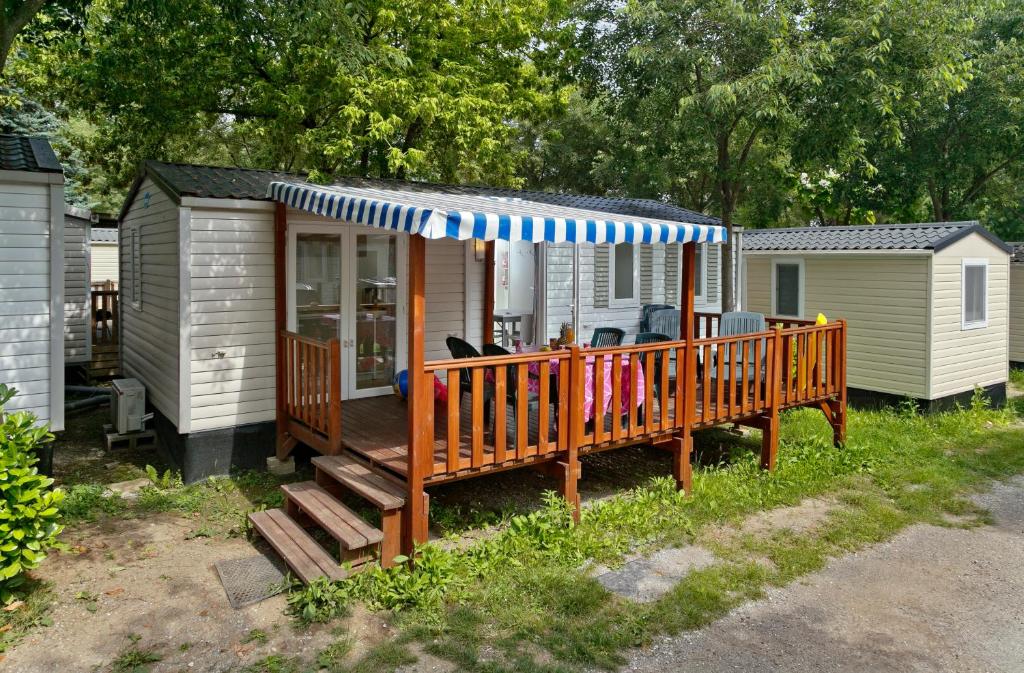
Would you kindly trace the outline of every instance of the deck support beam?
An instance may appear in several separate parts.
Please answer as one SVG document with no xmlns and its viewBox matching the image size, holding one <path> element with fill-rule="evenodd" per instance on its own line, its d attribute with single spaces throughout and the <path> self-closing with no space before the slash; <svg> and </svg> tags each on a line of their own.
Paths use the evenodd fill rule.
<svg viewBox="0 0 1024 673">
<path fill-rule="evenodd" d="M 682 278 L 680 302 L 680 339 L 685 341 L 681 361 L 677 354 L 676 377 L 682 377 L 682 385 L 677 385 L 677 394 L 683 394 L 682 409 L 682 417 L 678 431 L 673 437 L 669 445 L 673 454 L 673 474 L 678 490 L 682 490 L 686 495 L 692 495 L 692 471 L 691 460 L 693 449 L 693 441 L 692 430 L 696 415 L 696 396 L 697 352 L 694 346 L 695 332 L 695 303 L 696 243 L 690 242 L 683 245 L 682 264 Z"/>
<path fill-rule="evenodd" d="M 428 500 L 424 488 L 424 481 L 433 462 L 433 450 L 432 441 L 428 442 L 427 431 L 433 429 L 433 391 L 426 388 L 427 378 L 425 370 L 425 289 L 426 239 L 416 234 L 409 236 L 408 299 L 408 452 L 407 497 L 403 519 L 402 552 L 410 558 L 416 545 L 428 541 Z"/>
<path fill-rule="evenodd" d="M 282 334 L 287 328 L 287 284 L 286 280 L 287 258 L 287 212 L 285 203 L 277 202 L 275 206 L 274 227 L 275 337 L 276 405 L 276 438 L 275 447 L 276 457 L 280 460 L 286 460 L 298 442 L 288 432 L 288 417 L 286 409 L 286 368 Z"/>
</svg>

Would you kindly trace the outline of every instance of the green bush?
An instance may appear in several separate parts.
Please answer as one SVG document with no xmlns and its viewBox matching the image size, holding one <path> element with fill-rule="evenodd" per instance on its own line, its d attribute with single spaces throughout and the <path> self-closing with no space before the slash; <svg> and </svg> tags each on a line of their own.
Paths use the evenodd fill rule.
<svg viewBox="0 0 1024 673">
<path fill-rule="evenodd" d="M 24 580 L 23 572 L 38 566 L 56 543 L 56 537 L 61 531 L 59 506 L 65 497 L 63 491 L 51 488 L 54 480 L 38 473 L 35 464 L 38 460 L 35 453 L 38 446 L 54 439 L 46 427 L 35 427 L 36 417 L 28 412 L 7 413 L 4 408 L 16 391 L 0 383 L 0 601 L 6 604 L 13 600 L 13 592 Z"/>
</svg>

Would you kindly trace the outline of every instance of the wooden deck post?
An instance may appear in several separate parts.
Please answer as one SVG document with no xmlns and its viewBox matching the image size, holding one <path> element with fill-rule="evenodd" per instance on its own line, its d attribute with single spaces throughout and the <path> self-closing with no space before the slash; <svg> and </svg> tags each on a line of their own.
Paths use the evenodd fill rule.
<svg viewBox="0 0 1024 673">
<path fill-rule="evenodd" d="M 779 436 L 779 417 L 782 400 L 781 386 L 785 368 L 791 366 L 789 362 L 785 362 L 783 356 L 784 350 L 784 339 L 789 338 L 783 335 L 781 327 L 775 326 L 773 336 L 769 338 L 768 343 L 772 344 L 772 355 L 767 375 L 768 412 L 762 418 L 762 435 L 761 468 L 767 470 L 775 470 Z"/>
<path fill-rule="evenodd" d="M 695 318 L 694 311 L 695 301 L 696 243 L 690 242 L 683 245 L 682 282 L 680 301 L 680 339 L 685 341 L 681 363 L 677 351 L 676 376 L 681 378 L 683 386 L 677 385 L 677 391 L 681 391 L 684 397 L 682 406 L 683 416 L 679 423 L 679 428 L 672 441 L 671 448 L 673 455 L 673 473 L 678 489 L 689 495 L 692 491 L 692 475 L 691 458 L 693 447 L 692 430 L 696 413 L 696 377 L 697 373 L 695 339 Z M 662 410 L 663 416 L 667 410 Z"/>
<path fill-rule="evenodd" d="M 558 422 L 568 422 L 568 438 L 567 455 L 564 465 L 560 463 L 562 483 L 562 494 L 573 509 L 573 518 L 578 523 L 580 518 L 580 501 L 577 484 L 581 472 L 578 452 L 583 432 L 584 382 L 583 359 L 578 345 L 574 344 L 570 347 L 569 372 L 569 393 L 568 418 Z"/>
<path fill-rule="evenodd" d="M 342 424 L 341 411 L 341 348 L 339 339 L 335 338 L 329 341 L 328 375 L 328 437 L 330 449 L 330 455 L 337 455 L 342 453 L 341 429 Z"/>
<path fill-rule="evenodd" d="M 287 217 L 285 204 L 278 201 L 275 205 L 274 231 L 275 339 L 276 409 L 276 457 L 280 460 L 286 459 L 296 444 L 287 431 L 288 419 L 286 408 L 286 386 L 287 374 L 282 334 L 287 328 L 287 286 L 286 277 L 287 261 L 286 257 L 287 235 Z"/>
<path fill-rule="evenodd" d="M 409 238 L 408 297 L 408 431 L 408 468 L 407 481 L 408 495 L 403 518 L 404 530 L 402 548 L 404 554 L 411 555 L 416 544 L 426 542 L 428 534 L 428 518 L 426 494 L 423 488 L 426 473 L 425 466 L 432 464 L 433 446 L 426 443 L 425 422 L 432 415 L 426 405 L 432 402 L 432 393 L 429 399 L 425 387 L 425 293 L 426 239 L 413 233 Z"/>
<path fill-rule="evenodd" d="M 845 318 L 838 321 L 841 326 L 838 339 L 839 345 L 838 351 L 835 355 L 839 382 L 839 396 L 833 403 L 833 426 L 834 444 L 837 448 L 843 445 L 846 440 L 847 406 L 847 384 L 846 380 L 847 372 L 847 324 Z"/>
<path fill-rule="evenodd" d="M 485 264 L 483 332 L 483 344 L 493 344 L 494 326 L 495 280 L 495 241 L 487 241 L 485 251 Z"/>
</svg>

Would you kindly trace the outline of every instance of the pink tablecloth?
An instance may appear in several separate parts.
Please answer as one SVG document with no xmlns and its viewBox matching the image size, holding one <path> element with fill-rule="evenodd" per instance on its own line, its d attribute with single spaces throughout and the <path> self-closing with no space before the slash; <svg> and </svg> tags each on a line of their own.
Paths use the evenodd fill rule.
<svg viewBox="0 0 1024 673">
<path fill-rule="evenodd" d="M 584 380 L 584 419 L 587 423 L 594 418 L 595 388 L 595 356 L 587 356 Z M 612 370 L 612 356 L 605 356 L 604 361 L 602 405 L 602 410 L 606 414 L 610 411 L 613 397 Z M 621 364 L 621 414 L 628 414 L 632 378 L 630 374 L 631 368 L 628 357 L 623 357 Z M 638 361 L 636 401 L 638 408 L 645 402 L 645 381 L 643 367 Z M 539 375 L 540 362 L 531 362 L 528 366 L 531 375 L 528 380 L 527 387 L 530 392 L 537 393 L 539 388 L 539 380 L 534 376 Z M 561 361 L 553 358 L 550 362 L 550 369 L 552 376 L 558 376 Z"/>
</svg>

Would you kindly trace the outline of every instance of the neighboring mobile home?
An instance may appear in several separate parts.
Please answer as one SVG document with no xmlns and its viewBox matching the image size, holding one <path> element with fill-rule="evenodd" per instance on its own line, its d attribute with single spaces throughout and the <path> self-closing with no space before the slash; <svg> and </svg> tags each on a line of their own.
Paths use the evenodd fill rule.
<svg viewBox="0 0 1024 673">
<path fill-rule="evenodd" d="M 927 408 L 945 408 L 955 401 L 967 403 L 976 387 L 984 389 L 996 404 L 1005 400 L 1008 351 L 1009 247 L 975 221 L 867 226 L 746 230 L 743 239 L 746 309 L 773 315 L 813 319 L 819 312 L 831 319 L 842 315 L 848 322 L 848 371 L 851 402 L 873 403 L 910 398 Z"/>
<path fill-rule="evenodd" d="M 19 393 L 8 406 L 8 410 L 30 410 L 55 431 L 63 430 L 65 333 L 64 322 L 64 237 L 65 217 L 63 169 L 46 139 L 5 134 L 0 137 L 0 290 L 0 382 L 17 389 Z"/>
<path fill-rule="evenodd" d="M 95 219 L 90 210 L 69 206 L 65 208 L 64 247 L 64 257 L 65 261 L 64 276 L 65 365 L 78 365 L 88 363 L 91 357 L 91 326 L 89 312 L 91 303 L 90 290 L 91 267 L 90 263 L 91 229 Z"/>
<path fill-rule="evenodd" d="M 1024 243 L 1019 242 L 1010 244 L 1013 248 L 1010 267 L 1010 300 L 1009 319 L 1010 323 L 1009 348 L 1009 359 L 1012 366 L 1024 368 Z"/>
<path fill-rule="evenodd" d="M 384 565 L 426 539 L 429 502 L 425 488 L 496 471 L 536 465 L 556 478 L 561 494 L 579 516 L 580 455 L 644 443 L 662 444 L 673 455 L 672 474 L 679 488 L 691 489 L 692 431 L 724 424 L 747 424 L 762 429 L 762 467 L 775 467 L 780 410 L 805 405 L 824 411 L 838 445 L 845 434 L 844 322 L 819 327 L 799 320 L 782 330 L 697 340 L 695 308 L 696 247 L 726 240 L 723 227 L 651 218 L 635 219 L 596 209 L 593 197 L 579 197 L 579 207 L 550 203 L 535 193 L 349 178 L 323 187 L 286 174 L 147 162 L 121 213 L 122 346 L 125 372 L 144 381 L 163 436 L 189 480 L 237 464 L 256 465 L 272 450 L 283 460 L 301 443 L 322 454 L 313 459 L 317 480 L 285 485 L 286 507 L 251 514 L 250 521 L 303 579 L 347 573 L 302 527 L 313 522 L 333 538 L 354 567 L 378 556 Z M 493 322 L 494 276 L 485 267 L 495 240 L 609 245 L 613 250 L 683 243 L 681 332 L 674 341 L 584 350 L 580 348 L 451 359 L 444 341 L 453 332 L 486 347 Z M 382 511 L 380 531 L 336 500 L 343 490 L 360 496 Z M 391 382 L 401 369 L 407 371 L 406 400 L 394 395 Z M 665 363 L 676 359 L 675 379 Z"/>
<path fill-rule="evenodd" d="M 118 250 L 118 232 L 115 226 L 99 226 L 103 223 L 98 223 L 91 226 L 90 267 L 91 282 L 97 285 L 111 283 L 116 287 L 119 277 Z"/>
</svg>

